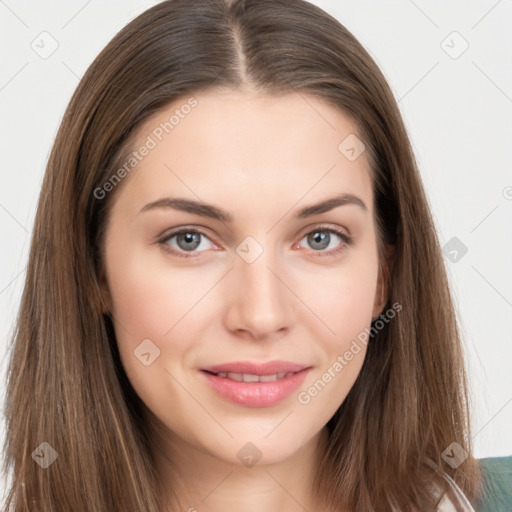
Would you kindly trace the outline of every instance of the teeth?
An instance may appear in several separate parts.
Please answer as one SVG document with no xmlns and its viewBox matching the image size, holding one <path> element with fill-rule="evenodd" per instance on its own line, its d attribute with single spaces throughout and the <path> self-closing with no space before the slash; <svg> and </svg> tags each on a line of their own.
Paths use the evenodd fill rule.
<svg viewBox="0 0 512 512">
<path fill-rule="evenodd" d="M 294 374 L 294 372 L 281 372 L 269 375 L 257 375 L 245 373 L 224 372 L 220 372 L 216 374 L 219 377 L 228 378 L 240 382 L 272 382 L 283 378 L 288 377 Z"/>
<path fill-rule="evenodd" d="M 271 382 L 277 380 L 278 377 L 277 374 L 272 374 L 274 375 L 264 375 L 260 376 L 259 381 L 262 382 Z"/>
<path fill-rule="evenodd" d="M 259 380 L 259 376 L 251 374 L 243 374 L 243 381 L 246 382 L 258 382 Z"/>
</svg>

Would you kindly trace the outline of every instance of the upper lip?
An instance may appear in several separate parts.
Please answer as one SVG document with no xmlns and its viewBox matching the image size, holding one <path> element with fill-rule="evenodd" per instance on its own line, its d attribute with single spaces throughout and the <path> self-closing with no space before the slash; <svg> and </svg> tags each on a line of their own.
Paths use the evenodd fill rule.
<svg viewBox="0 0 512 512">
<path fill-rule="evenodd" d="M 278 373 L 283 373 L 298 372 L 310 367 L 310 366 L 303 364 L 284 361 L 276 360 L 263 363 L 244 361 L 233 362 L 200 368 L 202 370 L 214 373 L 226 372 L 227 373 L 234 373 L 258 375 L 270 375 Z"/>
</svg>

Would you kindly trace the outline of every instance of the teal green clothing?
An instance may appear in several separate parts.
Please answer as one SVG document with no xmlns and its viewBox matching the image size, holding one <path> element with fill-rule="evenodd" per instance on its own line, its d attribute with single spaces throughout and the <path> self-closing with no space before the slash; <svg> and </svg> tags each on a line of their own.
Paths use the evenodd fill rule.
<svg viewBox="0 0 512 512">
<path fill-rule="evenodd" d="M 512 512 L 512 456 L 504 457 L 484 458 L 479 460 L 482 472 L 483 480 L 483 494 L 479 502 L 475 507 L 476 512 Z"/>
</svg>

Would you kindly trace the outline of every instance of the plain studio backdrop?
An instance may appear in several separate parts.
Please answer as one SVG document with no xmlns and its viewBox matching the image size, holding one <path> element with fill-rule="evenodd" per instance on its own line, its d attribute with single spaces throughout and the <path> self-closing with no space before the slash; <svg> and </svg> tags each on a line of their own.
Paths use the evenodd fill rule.
<svg viewBox="0 0 512 512">
<path fill-rule="evenodd" d="M 512 186 L 512 15 L 512 0 L 451 1 L 397 0 L 388 2 L 352 0 L 317 0 L 312 2 L 333 15 L 355 35 L 379 65 L 395 94 L 413 144 L 437 227 L 464 338 L 473 402 L 473 440 L 477 457 L 512 455 Z M 87 67 L 115 34 L 130 20 L 157 2 L 129 0 L 76 0 L 46 1 L 0 0 L 0 225 L 1 229 L 0 278 L 0 397 L 5 397 L 4 380 L 10 348 L 9 344 L 23 286 L 31 232 L 43 173 L 56 132 L 70 97 Z M 0 429 L 2 443 L 5 431 L 2 418 Z M 0 481 L 2 494 L 6 483 Z"/>
</svg>

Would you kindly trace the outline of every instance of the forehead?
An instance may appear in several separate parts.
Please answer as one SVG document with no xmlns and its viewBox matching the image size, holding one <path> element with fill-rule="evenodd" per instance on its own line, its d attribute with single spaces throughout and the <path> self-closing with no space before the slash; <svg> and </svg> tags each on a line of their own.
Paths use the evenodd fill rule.
<svg viewBox="0 0 512 512">
<path fill-rule="evenodd" d="M 249 206 L 255 196 L 272 201 L 278 200 L 289 207 L 305 198 L 305 203 L 336 193 L 353 193 L 363 197 L 371 210 L 371 186 L 369 168 L 361 136 L 352 120 L 336 108 L 313 96 L 301 92 L 276 96 L 229 90 L 210 90 L 183 97 L 164 107 L 141 125 L 135 135 L 131 150 L 136 151 L 144 146 L 150 147 L 131 172 L 126 183 L 134 202 L 155 200 L 166 192 L 202 199 Z"/>
</svg>

